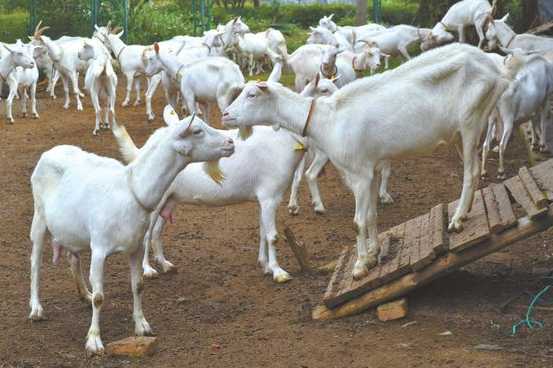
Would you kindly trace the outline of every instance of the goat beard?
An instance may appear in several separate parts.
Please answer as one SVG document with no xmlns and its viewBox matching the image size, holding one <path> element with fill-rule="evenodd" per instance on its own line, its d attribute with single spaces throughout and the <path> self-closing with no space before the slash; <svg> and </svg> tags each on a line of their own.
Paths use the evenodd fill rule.
<svg viewBox="0 0 553 368">
<path fill-rule="evenodd" d="M 253 133 L 253 128 L 251 127 L 241 127 L 238 132 L 240 139 L 245 140 L 250 137 Z"/>
<path fill-rule="evenodd" d="M 215 160 L 217 161 L 208 161 L 203 164 L 203 169 L 206 174 L 216 183 L 221 186 L 225 178 L 223 173 L 219 165 L 219 160 Z"/>
</svg>

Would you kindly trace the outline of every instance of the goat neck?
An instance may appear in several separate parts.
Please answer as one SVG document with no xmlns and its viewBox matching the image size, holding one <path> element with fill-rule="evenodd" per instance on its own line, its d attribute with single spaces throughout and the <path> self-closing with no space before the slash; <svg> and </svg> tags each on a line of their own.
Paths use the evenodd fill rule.
<svg viewBox="0 0 553 368">
<path fill-rule="evenodd" d="M 109 46 L 111 49 L 117 60 L 119 60 L 120 55 L 124 48 L 128 47 L 127 46 L 122 40 L 114 35 L 109 35 L 108 38 Z"/>
<path fill-rule="evenodd" d="M 176 56 L 170 55 L 160 52 L 159 51 L 158 57 L 160 62 L 162 66 L 165 71 L 171 78 L 176 80 L 179 72 L 185 64 L 179 62 Z"/>
<path fill-rule="evenodd" d="M 158 206 L 162 199 L 164 194 L 171 184 L 176 176 L 190 161 L 190 160 L 178 154 L 172 146 L 173 140 L 169 138 L 172 131 L 166 128 L 165 136 L 158 141 L 151 144 L 147 143 L 140 153 L 136 160 L 127 166 L 127 172 L 129 185 L 129 189 L 142 208 L 147 212 L 152 211 Z"/>
<path fill-rule="evenodd" d="M 517 35 L 506 23 L 502 22 L 494 22 L 494 26 L 496 31 L 497 39 L 498 37 L 499 41 L 503 47 L 509 47 L 513 40 L 516 36 Z"/>
<path fill-rule="evenodd" d="M 63 50 L 57 43 L 46 36 L 41 36 L 41 40 L 44 45 L 46 48 L 49 56 L 52 60 L 55 63 L 59 63 L 63 55 Z"/>
</svg>

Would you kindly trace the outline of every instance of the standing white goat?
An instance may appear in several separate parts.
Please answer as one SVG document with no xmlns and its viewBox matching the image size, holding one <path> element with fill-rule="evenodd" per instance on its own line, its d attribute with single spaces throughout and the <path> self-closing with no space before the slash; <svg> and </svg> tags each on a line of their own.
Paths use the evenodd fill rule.
<svg viewBox="0 0 553 368">
<path fill-rule="evenodd" d="M 32 114 L 34 118 L 38 118 L 38 114 L 36 108 L 36 85 L 38 78 L 38 70 L 34 61 L 33 56 L 35 46 L 22 44 L 21 40 L 17 40 L 16 44 L 9 46 L 5 44 L 0 45 L 7 51 L 0 59 L 0 91 L 4 82 L 8 83 L 9 89 L 9 94 L 6 100 L 6 117 L 9 123 L 13 123 L 12 107 L 14 97 L 19 93 L 22 104 L 22 111 L 26 116 L 27 94 L 24 90 L 24 88 L 30 87 L 31 93 L 31 104 Z"/>
<path fill-rule="evenodd" d="M 481 175 L 485 177 L 487 173 L 485 168 L 487 156 L 493 137 L 493 130 L 501 127 L 502 133 L 499 145 L 499 154 L 498 179 L 505 179 L 504 166 L 504 153 L 514 126 L 532 119 L 540 123 L 541 128 L 540 143 L 545 148 L 545 137 L 543 133 L 545 124 L 550 118 L 551 108 L 549 99 L 553 92 L 553 65 L 541 55 L 525 55 L 516 51 L 512 56 L 507 57 L 505 64 L 506 72 L 514 77 L 507 90 L 502 94 L 497 103 L 497 110 L 490 118 L 486 139 L 483 146 Z M 538 141 L 533 133 L 534 144 Z"/>
<path fill-rule="evenodd" d="M 506 22 L 510 14 L 506 14 L 503 18 L 495 20 L 492 18 L 489 19 L 488 28 L 486 32 L 486 37 L 488 41 L 488 47 L 490 51 L 494 50 L 500 46 L 511 49 L 521 49 L 528 52 L 533 51 L 548 51 L 553 50 L 553 38 L 531 34 L 516 34 L 509 26 Z"/>
<path fill-rule="evenodd" d="M 158 206 L 165 192 L 179 172 L 192 162 L 214 160 L 231 155 L 234 149 L 232 140 L 213 130 L 199 119 L 190 118 L 180 121 L 173 109 L 166 107 L 164 117 L 170 127 L 158 129 L 148 141 L 134 162 L 126 167 L 116 160 L 85 152 L 74 146 L 57 146 L 42 154 L 31 177 L 34 205 L 34 214 L 30 234 L 33 245 L 31 260 L 31 275 L 30 320 L 44 320 L 44 314 L 39 297 L 39 273 L 46 233 L 50 233 L 54 250 L 54 260 L 57 261 L 62 250 L 69 252 L 72 272 L 77 283 L 80 296 L 92 304 L 92 319 L 85 346 L 88 352 L 102 354 L 104 349 L 100 334 L 100 312 L 104 301 L 103 284 L 104 264 L 107 257 L 115 253 L 122 252 L 129 255 L 133 301 L 133 317 L 137 336 L 152 333 L 150 326 L 144 317 L 141 303 L 143 287 L 142 277 L 143 239 L 148 227 L 151 214 Z M 90 281 L 92 293 L 88 289 L 81 270 L 79 253 L 91 249 Z"/>
<path fill-rule="evenodd" d="M 428 34 L 421 45 L 421 49 L 425 51 L 443 44 L 454 41 L 454 36 L 447 31 L 456 30 L 459 35 L 459 42 L 465 43 L 465 36 L 464 29 L 469 26 L 474 26 L 479 37 L 478 47 L 481 48 L 485 39 L 484 31 L 489 18 L 495 11 L 497 0 L 494 0 L 494 6 L 490 5 L 489 0 L 462 0 L 451 6 L 440 22 L 435 25 L 430 34 Z"/>
<path fill-rule="evenodd" d="M 370 78 L 364 78 L 349 84 L 329 97 L 323 97 L 316 100 L 298 95 L 275 83 L 250 82 L 223 114 L 224 125 L 231 127 L 247 127 L 255 125 L 272 125 L 276 128 L 281 126 L 310 138 L 317 147 L 327 154 L 333 164 L 342 174 L 354 194 L 356 206 L 354 221 L 357 231 L 357 259 L 353 268 L 353 277 L 357 279 L 367 275 L 367 268 L 376 265 L 379 251 L 376 216 L 378 192 L 375 170 L 380 161 L 409 156 L 415 153 L 428 151 L 460 134 L 463 142 L 464 173 L 463 188 L 459 204 L 449 224 L 449 231 L 461 231 L 480 178 L 477 146 L 488 118 L 498 99 L 508 85 L 495 64 L 480 50 L 468 45 L 453 44 L 425 53 L 395 69 Z M 370 254 L 366 248 L 370 239 Z"/>
<path fill-rule="evenodd" d="M 48 54 L 52 61 L 55 68 L 60 75 L 62 79 L 65 94 L 64 109 L 68 109 L 70 104 L 69 91 L 69 81 L 71 81 L 71 87 L 77 103 L 77 111 L 83 111 L 82 103 L 80 99 L 81 95 L 78 85 L 79 71 L 86 71 L 86 63 L 78 58 L 78 52 L 85 38 L 77 37 L 63 37 L 57 40 L 53 40 L 46 36 L 42 35 L 43 31 L 50 27 L 44 27 L 40 28 L 40 22 L 34 32 L 32 43 L 38 45 L 42 45 L 48 50 Z M 55 86 L 55 77 L 53 81 L 52 90 Z"/>
<path fill-rule="evenodd" d="M 245 80 L 237 64 L 226 58 L 218 57 L 211 57 L 198 60 L 188 64 L 179 61 L 175 54 L 165 49 L 162 50 L 160 45 L 156 43 L 154 47 L 156 54 L 156 59 L 148 62 L 146 73 L 149 76 L 164 70 L 168 77 L 176 81 L 188 113 L 197 113 L 196 102 L 203 102 L 208 104 L 216 102 L 221 111 L 229 104 L 232 99 L 232 92 L 235 87 L 240 87 L 244 84 Z M 172 97 L 171 103 L 175 106 L 176 102 L 176 97 Z M 209 112 L 205 111 L 204 116 L 209 117 Z"/>
<path fill-rule="evenodd" d="M 98 134 L 100 128 L 109 128 L 109 115 L 111 112 L 112 121 L 115 125 L 115 106 L 117 87 L 117 76 L 111 63 L 111 57 L 109 52 L 101 42 L 96 40 L 85 41 L 81 49 L 78 53 L 80 59 L 88 62 L 88 67 L 85 77 L 85 89 L 89 91 L 90 96 L 95 112 L 95 127 L 93 131 L 94 136 Z M 102 111 L 100 99 L 106 99 L 105 114 L 105 118 L 103 123 L 101 115 Z"/>
<path fill-rule="evenodd" d="M 255 75 L 262 72 L 263 63 L 269 59 L 274 63 L 277 59 L 286 60 L 287 56 L 288 56 L 285 38 L 280 31 L 270 28 L 265 31 L 257 33 L 247 33 L 237 35 L 238 39 L 238 50 L 241 55 L 247 59 L 247 64 L 249 68 L 249 76 L 253 75 L 253 70 L 256 69 Z"/>
<path fill-rule="evenodd" d="M 320 214 L 324 213 L 326 210 L 322 201 L 318 185 L 318 176 L 328 161 L 328 156 L 314 145 L 308 137 L 304 138 L 307 151 L 302 160 L 296 169 L 290 191 L 290 196 L 288 206 L 288 210 L 290 214 L 295 215 L 299 213 L 298 193 L 301 180 L 305 174 L 305 176 L 311 196 L 312 203 L 315 213 Z M 300 95 L 314 97 L 329 96 L 338 90 L 335 81 L 322 78 L 317 74 L 316 78 L 306 85 Z M 391 165 L 390 161 L 383 161 L 380 166 L 381 182 L 379 189 L 379 197 L 382 203 L 393 203 L 393 199 L 387 190 L 388 181 L 391 174 Z M 311 163 L 308 169 L 304 170 L 307 159 L 311 159 Z"/>
</svg>

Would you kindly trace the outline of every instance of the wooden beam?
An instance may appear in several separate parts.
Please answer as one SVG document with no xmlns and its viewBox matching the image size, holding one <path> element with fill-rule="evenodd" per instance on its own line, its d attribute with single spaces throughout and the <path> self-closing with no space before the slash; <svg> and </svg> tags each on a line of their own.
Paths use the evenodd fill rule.
<svg viewBox="0 0 553 368">
<path fill-rule="evenodd" d="M 299 264 L 300 268 L 302 272 L 311 272 L 312 268 L 309 263 L 308 258 L 308 254 L 306 248 L 301 244 L 297 241 L 293 233 L 289 227 L 285 227 L 284 232 L 287 243 L 292 250 Z"/>
<path fill-rule="evenodd" d="M 325 306 L 317 306 L 312 313 L 312 318 L 316 320 L 328 320 L 347 316 L 359 313 L 365 310 L 388 301 L 396 299 L 435 279 L 443 276 L 459 268 L 480 258 L 504 248 L 517 241 L 528 237 L 545 230 L 553 225 L 553 207 L 549 207 L 546 215 L 536 220 L 532 220 L 528 217 L 524 217 L 518 220 L 517 225 L 499 234 L 491 234 L 490 238 L 478 246 L 469 248 L 461 253 L 450 252 L 436 259 L 434 263 L 420 271 L 408 274 L 398 279 L 371 291 L 355 299 L 348 301 L 334 309 L 330 309 Z"/>
</svg>

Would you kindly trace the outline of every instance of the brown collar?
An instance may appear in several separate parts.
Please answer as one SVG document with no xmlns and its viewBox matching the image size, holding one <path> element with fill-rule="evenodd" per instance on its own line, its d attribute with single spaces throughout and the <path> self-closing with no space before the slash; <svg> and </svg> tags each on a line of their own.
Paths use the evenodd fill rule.
<svg viewBox="0 0 553 368">
<path fill-rule="evenodd" d="M 513 41 L 517 35 L 516 32 L 511 38 L 505 47 L 506 48 L 508 49 Z"/>
<path fill-rule="evenodd" d="M 338 66 L 334 65 L 334 69 L 332 73 L 333 74 L 328 75 L 325 71 L 323 67 L 323 65 L 321 62 L 320 70 L 321 74 L 326 78 L 328 79 L 332 79 L 336 77 L 337 73 L 337 67 Z"/>
<path fill-rule="evenodd" d="M 127 46 L 126 45 L 122 47 L 118 53 L 116 57 L 116 58 L 119 62 L 119 58 L 121 54 L 123 51 Z"/>
<path fill-rule="evenodd" d="M 311 116 L 312 117 L 315 105 L 315 99 L 313 98 L 311 102 L 310 106 L 306 120 L 302 133 L 302 137 L 305 137 L 307 129 L 311 120 Z"/>
</svg>

